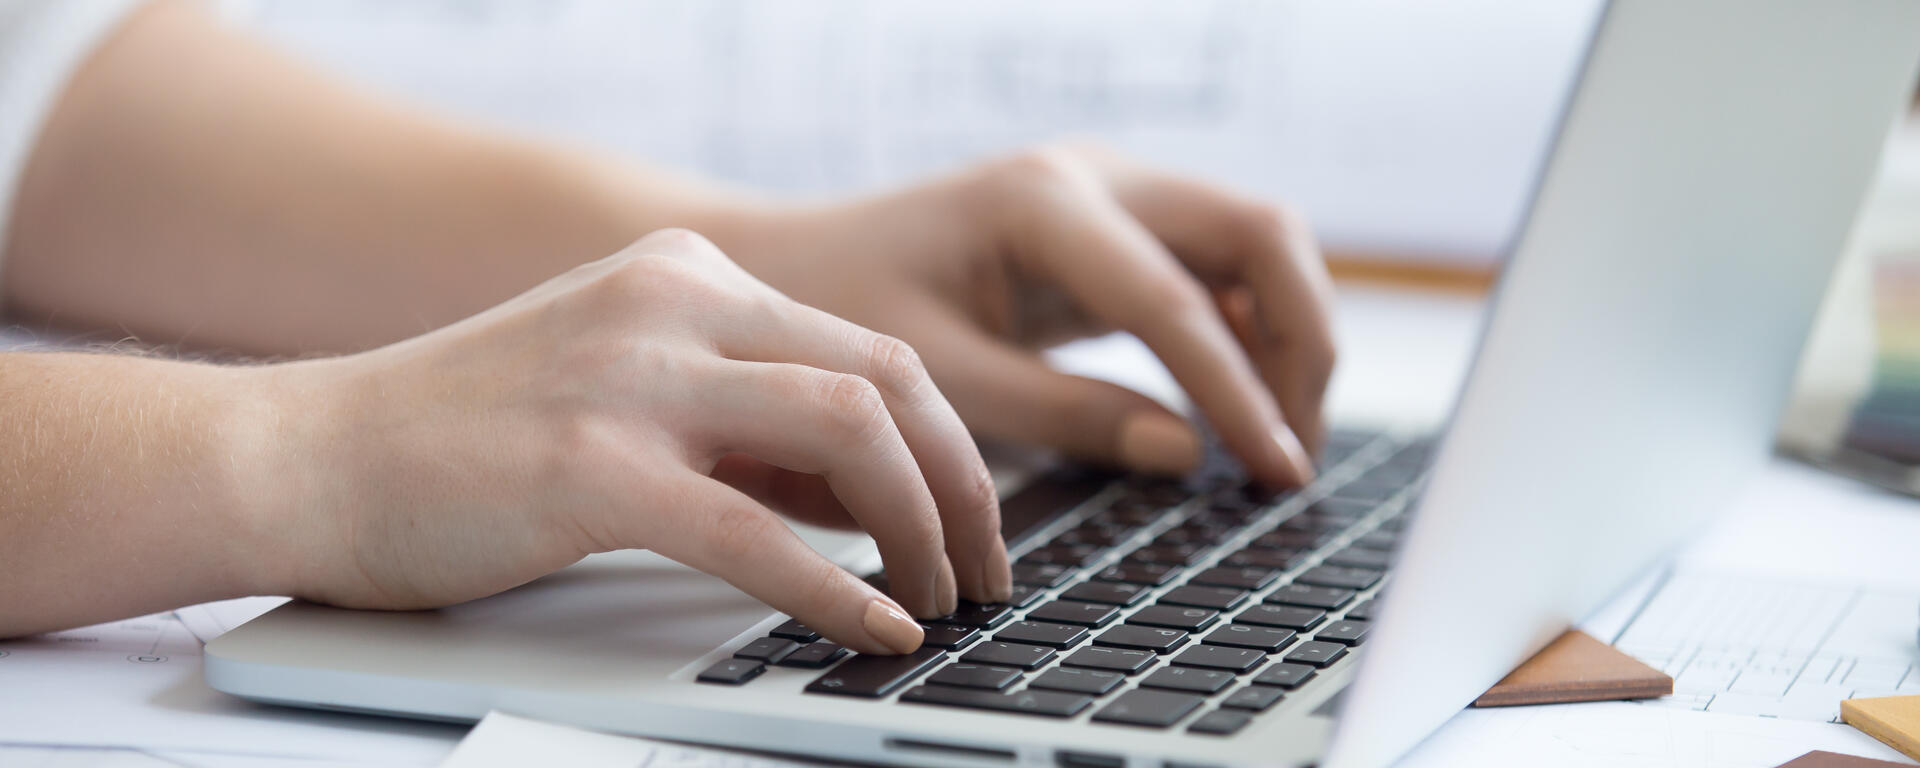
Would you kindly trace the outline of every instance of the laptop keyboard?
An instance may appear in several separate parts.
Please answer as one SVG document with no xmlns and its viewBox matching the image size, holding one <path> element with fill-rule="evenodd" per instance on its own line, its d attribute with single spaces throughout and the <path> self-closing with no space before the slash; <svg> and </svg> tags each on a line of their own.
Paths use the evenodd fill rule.
<svg viewBox="0 0 1920 768">
<path fill-rule="evenodd" d="M 927 635 L 922 649 L 900 657 L 851 654 L 796 621 L 787 621 L 696 676 L 704 684 L 747 685 L 770 665 L 825 669 L 805 690 L 814 694 L 896 699 L 901 704 L 958 707 L 1029 717 L 1070 718 L 1090 710 L 1094 722 L 1230 736 L 1362 646 L 1404 522 L 1402 493 L 1422 479 L 1431 447 L 1365 432 L 1337 431 L 1329 440 L 1321 479 L 1302 492 L 1275 493 L 1253 486 L 1216 449 L 1196 475 L 1180 482 L 1066 470 L 1041 478 L 1003 504 L 1003 530 L 1014 553 L 1014 596 L 1007 604 L 963 604 L 954 614 L 922 623 Z M 885 590 L 882 573 L 868 579 Z"/>
</svg>

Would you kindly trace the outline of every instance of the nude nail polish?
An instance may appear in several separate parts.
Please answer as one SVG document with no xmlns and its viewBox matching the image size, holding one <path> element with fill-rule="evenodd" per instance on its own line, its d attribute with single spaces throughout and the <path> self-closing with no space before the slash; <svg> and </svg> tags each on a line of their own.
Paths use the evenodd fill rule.
<svg viewBox="0 0 1920 768">
<path fill-rule="evenodd" d="M 924 630 L 901 610 L 883 600 L 872 600 L 866 610 L 863 622 L 866 630 L 873 638 L 895 652 L 903 654 L 917 650 L 924 638 Z"/>
<path fill-rule="evenodd" d="M 1283 425 L 1278 425 L 1272 431 L 1272 438 L 1281 459 L 1289 464 L 1303 485 L 1312 481 L 1317 474 L 1313 461 L 1308 452 L 1291 430 Z"/>
</svg>

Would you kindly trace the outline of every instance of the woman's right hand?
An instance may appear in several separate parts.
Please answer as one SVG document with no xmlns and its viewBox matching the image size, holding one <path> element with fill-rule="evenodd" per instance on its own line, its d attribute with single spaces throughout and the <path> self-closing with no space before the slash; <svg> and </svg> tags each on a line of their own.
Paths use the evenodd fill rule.
<svg viewBox="0 0 1920 768">
<path fill-rule="evenodd" d="M 742 270 L 705 239 L 688 231 L 668 230 L 649 235 L 614 256 L 576 268 L 484 313 L 407 341 L 357 355 L 262 367 L 281 421 L 269 445 L 300 447 L 275 456 L 275 489 L 256 489 L 259 501 L 284 507 L 284 551 L 261 553 L 275 591 L 344 607 L 402 609 L 442 606 L 494 594 L 564 567 L 590 553 L 641 547 L 711 573 L 858 652 L 908 652 L 923 636 L 914 620 L 951 613 L 960 595 L 984 603 L 1008 598 L 1011 583 L 992 482 L 973 440 L 907 345 L 790 300 Z M 775 513 L 812 523 L 863 529 L 875 538 L 889 576 L 891 599 L 806 546 Z"/>
</svg>

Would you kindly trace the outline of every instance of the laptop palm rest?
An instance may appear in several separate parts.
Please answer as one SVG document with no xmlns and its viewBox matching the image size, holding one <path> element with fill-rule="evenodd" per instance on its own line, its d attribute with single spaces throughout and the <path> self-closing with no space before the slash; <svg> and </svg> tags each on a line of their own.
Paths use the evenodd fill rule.
<svg viewBox="0 0 1920 768">
<path fill-rule="evenodd" d="M 395 701 L 390 713 L 471 720 L 500 705 L 489 691 L 516 690 L 554 694 L 601 694 L 626 697 L 639 693 L 770 615 L 769 608 L 723 581 L 646 551 L 594 555 L 564 570 L 499 595 L 437 610 L 404 612 L 349 610 L 295 601 L 208 643 L 208 680 L 215 688 L 258 700 L 314 706 L 365 710 L 343 702 L 366 700 L 364 695 L 316 696 L 308 685 L 300 701 L 284 701 L 271 692 L 289 690 L 288 679 L 310 669 L 315 680 L 348 678 L 370 686 L 403 679 L 424 688 L 423 701 Z M 856 562 L 873 551 L 866 537 L 804 530 L 803 539 L 842 563 Z"/>
</svg>

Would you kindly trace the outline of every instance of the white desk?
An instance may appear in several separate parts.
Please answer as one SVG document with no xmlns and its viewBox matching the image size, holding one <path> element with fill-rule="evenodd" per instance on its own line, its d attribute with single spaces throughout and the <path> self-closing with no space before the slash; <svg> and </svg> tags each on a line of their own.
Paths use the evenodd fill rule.
<svg viewBox="0 0 1920 768">
<path fill-rule="evenodd" d="M 84 700 L 49 690 L 27 691 L 7 682 L 22 677 L 6 668 L 28 654 L 0 658 L 0 745 L 0 763 L 11 765 L 209 766 L 274 764 L 306 766 L 373 763 L 430 764 L 444 755 L 464 732 L 464 728 L 277 709 L 235 702 L 205 688 L 196 663 L 177 665 L 171 678 L 134 677 L 134 663 L 76 665 L 72 679 Z M 1511 764 L 1773 766 L 1810 748 L 1821 748 L 1898 759 L 1890 750 L 1844 726 L 1733 716 L 1642 704 L 1601 704 L 1465 712 L 1428 741 L 1408 761 L 1418 766 Z M 1784 463 L 1774 468 L 1746 502 L 1681 559 L 1690 567 L 1739 571 L 1765 570 L 1789 578 L 1863 581 L 1920 590 L 1920 564 L 1907 554 L 1920 538 L 1920 504 L 1873 492 Z M 1403 420 L 1442 414 L 1461 378 L 1477 320 L 1477 304 L 1469 300 L 1349 290 L 1342 298 L 1339 321 L 1346 349 L 1329 403 L 1336 420 Z M 1103 341 L 1060 355 L 1062 363 L 1080 370 L 1113 371 L 1158 395 L 1173 393 L 1163 371 L 1133 343 Z M 332 761 L 277 759 L 262 744 L 285 746 L 283 754 L 328 755 Z M 1623 617 L 1604 613 L 1589 623 L 1603 631 Z M 87 681 L 91 676 L 127 675 L 125 685 Z M 61 743 L 90 745 L 91 749 L 58 749 L 36 746 Z M 222 754 L 244 740 L 246 755 Z M 39 706 L 38 701 L 58 699 L 61 707 Z M 84 734 L 86 738 L 52 738 L 50 734 Z"/>
</svg>

